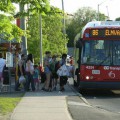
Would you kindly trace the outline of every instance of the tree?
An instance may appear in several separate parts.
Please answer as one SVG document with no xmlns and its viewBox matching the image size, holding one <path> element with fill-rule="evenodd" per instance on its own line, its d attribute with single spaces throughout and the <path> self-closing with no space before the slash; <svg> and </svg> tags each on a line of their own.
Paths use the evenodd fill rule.
<svg viewBox="0 0 120 120">
<path fill-rule="evenodd" d="M 45 25 L 43 29 L 43 34 L 46 34 L 47 36 L 47 38 L 49 42 L 49 50 L 53 51 L 52 52 L 52 54 L 58 54 L 62 55 L 60 54 L 65 53 L 67 52 L 67 50 L 65 46 L 66 45 L 68 41 L 67 36 L 65 41 L 64 36 L 64 35 L 62 31 L 63 27 L 63 26 L 62 22 L 61 22 L 63 18 L 62 11 L 61 11 L 56 8 L 55 12 L 56 10 L 56 13 L 55 14 L 51 13 L 43 18 L 43 19 L 45 23 L 44 25 Z"/>
<path fill-rule="evenodd" d="M 35 15 L 33 14 L 40 13 L 45 13 L 49 11 L 50 9 L 49 0 L 10 0 L 14 3 L 18 3 L 19 4 L 24 8 L 25 4 L 26 5 L 30 6 L 26 9 L 28 10 L 19 11 L 16 15 L 15 13 L 15 17 L 26 16 Z"/>
<path fill-rule="evenodd" d="M 43 15 L 42 18 L 42 33 L 43 49 L 43 55 L 47 50 L 51 51 L 52 55 L 54 54 L 59 55 L 63 54 L 61 53 L 66 53 L 67 51 L 66 46 L 65 48 L 65 43 L 66 45 L 68 40 L 67 37 L 65 42 L 64 37 L 64 36 L 62 32 L 62 29 L 63 25 L 61 21 L 62 21 L 62 11 L 61 11 L 57 8 L 51 7 L 51 11 L 46 14 L 48 15 Z M 40 39 L 39 35 L 40 37 L 39 28 L 39 15 L 37 12 L 36 15 L 30 16 L 29 20 L 28 21 L 28 28 L 27 28 L 30 32 L 31 37 L 29 38 L 28 39 L 28 51 L 33 54 L 34 54 L 35 61 L 38 62 L 39 62 L 40 44 Z"/>
<path fill-rule="evenodd" d="M 2 39 L 13 40 L 11 39 L 16 38 L 16 40 L 20 41 L 20 37 L 24 35 L 25 35 L 23 30 L 22 30 L 16 26 L 17 25 L 11 23 L 14 18 L 15 21 L 14 16 L 15 18 L 18 17 L 29 16 L 31 13 L 32 15 L 36 13 L 36 12 L 40 13 L 45 12 L 49 10 L 49 0 L 1 0 L 0 3 L 0 11 L 4 12 L 4 15 L 0 15 L 0 17 L 2 20 L 2 22 L 0 24 L 0 30 L 1 28 L 0 34 L 1 32 L 0 37 L 4 38 Z M 16 14 L 15 13 L 15 8 L 12 3 L 15 3 L 20 4 L 24 7 L 25 5 L 29 4 L 29 8 L 26 10 L 21 11 Z M 7 16 L 9 15 L 10 17 Z M 13 19 L 8 19 L 11 18 Z"/>
<path fill-rule="evenodd" d="M 26 12 L 25 10 L 21 12 L 18 12 L 17 16 L 18 15 L 23 15 L 21 16 L 26 15 L 27 15 L 32 12 L 34 13 L 35 11 L 44 12 L 48 10 L 49 8 L 49 0 L 1 0 L 0 3 L 0 10 L 7 13 L 11 13 L 11 11 L 13 15 L 15 9 L 13 8 L 15 8 L 12 3 L 22 4 L 24 6 L 28 4 L 29 4 L 29 7 Z"/>
<path fill-rule="evenodd" d="M 14 39 L 15 38 L 19 43 L 21 41 L 20 37 L 24 35 L 24 31 L 22 30 L 14 24 L 10 22 L 13 20 L 13 17 L 9 16 L 6 16 L 2 14 L 0 14 L 0 38 L 4 40 L 9 40 L 9 41 Z"/>
<path fill-rule="evenodd" d="M 28 18 L 28 26 L 27 30 L 29 30 L 30 37 L 28 39 L 28 48 L 29 52 L 34 53 L 34 54 L 37 60 L 39 57 L 39 36 L 40 36 L 39 31 L 39 15 L 40 13 L 43 17 L 42 23 L 43 35 L 43 52 L 47 50 L 49 50 L 53 53 L 58 54 L 66 53 L 67 51 L 66 47 L 64 46 L 66 45 L 68 40 L 66 36 L 66 40 L 64 40 L 64 35 L 62 32 L 62 30 L 63 26 L 61 20 L 62 22 L 63 12 L 61 11 L 57 8 L 51 6 L 50 8 L 49 4 L 49 0 L 1 0 L 1 2 L 0 4 L 4 6 L 5 7 L 0 7 L 0 10 L 4 12 L 8 12 L 11 11 L 10 14 L 10 15 L 16 17 L 14 18 L 19 18 L 27 16 Z M 21 7 L 24 8 L 24 6 L 28 4 L 29 6 L 30 7 L 26 10 L 23 9 L 23 10 L 15 14 L 14 13 L 14 8 L 12 3 L 15 3 L 20 4 Z M 15 35 L 20 35 L 15 33 L 11 35 Z M 14 30 L 13 30 L 14 32 L 16 31 Z M 15 29 L 15 26 L 14 27 Z"/>
<path fill-rule="evenodd" d="M 11 2 L 10 0 L 0 0 L 0 11 L 11 14 L 13 14 L 15 10 L 15 8 Z"/>
<path fill-rule="evenodd" d="M 66 31 L 69 39 L 68 46 L 69 47 L 73 47 L 74 43 L 74 39 L 76 35 L 80 32 L 87 22 L 88 23 L 90 21 L 97 19 L 97 12 L 91 8 L 89 7 L 84 7 L 80 9 L 73 15 L 74 17 L 69 19 L 66 21 L 67 23 Z M 106 18 L 106 16 L 105 15 L 100 13 L 100 20 L 105 20 Z"/>
<path fill-rule="evenodd" d="M 1 0 L 0 3 L 0 11 L 2 11 L 2 14 L 0 14 L 0 21 L 1 19 L 0 24 L 0 38 L 4 40 L 13 40 L 14 38 L 19 42 L 21 41 L 20 37 L 24 35 L 24 31 L 22 30 L 14 24 L 13 23 L 14 19 L 15 20 L 13 16 L 15 11 L 15 7 L 13 5 L 10 1 L 11 0 Z"/>
</svg>

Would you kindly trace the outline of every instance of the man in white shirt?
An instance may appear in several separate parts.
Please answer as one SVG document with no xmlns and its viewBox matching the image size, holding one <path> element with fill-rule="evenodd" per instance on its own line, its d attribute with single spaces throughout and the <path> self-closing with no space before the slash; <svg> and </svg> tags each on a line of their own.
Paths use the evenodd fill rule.
<svg viewBox="0 0 120 120">
<path fill-rule="evenodd" d="M 5 65 L 5 59 L 2 58 L 2 53 L 0 53 L 0 83 L 2 80 L 2 75 L 3 69 Z"/>
</svg>

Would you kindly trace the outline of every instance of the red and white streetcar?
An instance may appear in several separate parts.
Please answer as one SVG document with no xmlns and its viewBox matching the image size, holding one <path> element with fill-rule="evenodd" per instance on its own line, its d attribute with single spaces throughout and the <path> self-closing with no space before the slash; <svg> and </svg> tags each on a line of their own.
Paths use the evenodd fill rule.
<svg viewBox="0 0 120 120">
<path fill-rule="evenodd" d="M 86 25 L 82 30 L 80 34 L 79 41 L 78 39 L 75 43 L 75 57 L 74 55 L 75 61 L 75 66 L 74 85 L 80 86 L 78 87 L 81 89 L 98 88 L 116 89 L 120 89 L 120 21 L 94 21 L 86 24 Z"/>
</svg>

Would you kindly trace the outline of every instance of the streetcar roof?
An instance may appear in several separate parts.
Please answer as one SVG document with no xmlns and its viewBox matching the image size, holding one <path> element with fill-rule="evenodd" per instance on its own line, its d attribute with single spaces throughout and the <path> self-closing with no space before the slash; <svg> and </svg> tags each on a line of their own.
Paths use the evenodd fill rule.
<svg viewBox="0 0 120 120">
<path fill-rule="evenodd" d="M 94 21 L 87 23 L 85 26 L 85 28 L 89 28 L 90 26 L 90 28 L 97 27 L 112 27 L 112 26 L 116 27 L 120 27 L 120 21 Z"/>
<path fill-rule="evenodd" d="M 83 34 L 86 29 L 95 28 L 103 28 L 108 27 L 106 28 L 115 27 L 113 28 L 118 27 L 120 28 L 120 21 L 91 21 L 93 22 L 88 22 L 82 30 L 81 38 L 82 36 L 83 38 Z"/>
</svg>

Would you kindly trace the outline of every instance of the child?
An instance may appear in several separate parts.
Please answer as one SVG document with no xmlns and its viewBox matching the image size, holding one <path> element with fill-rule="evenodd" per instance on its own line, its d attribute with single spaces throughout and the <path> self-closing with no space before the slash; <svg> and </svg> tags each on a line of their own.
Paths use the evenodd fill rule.
<svg viewBox="0 0 120 120">
<path fill-rule="evenodd" d="M 36 65 L 34 65 L 34 72 L 33 77 L 35 85 L 36 90 L 39 90 L 40 79 L 39 78 L 39 73 L 38 66 Z"/>
</svg>

